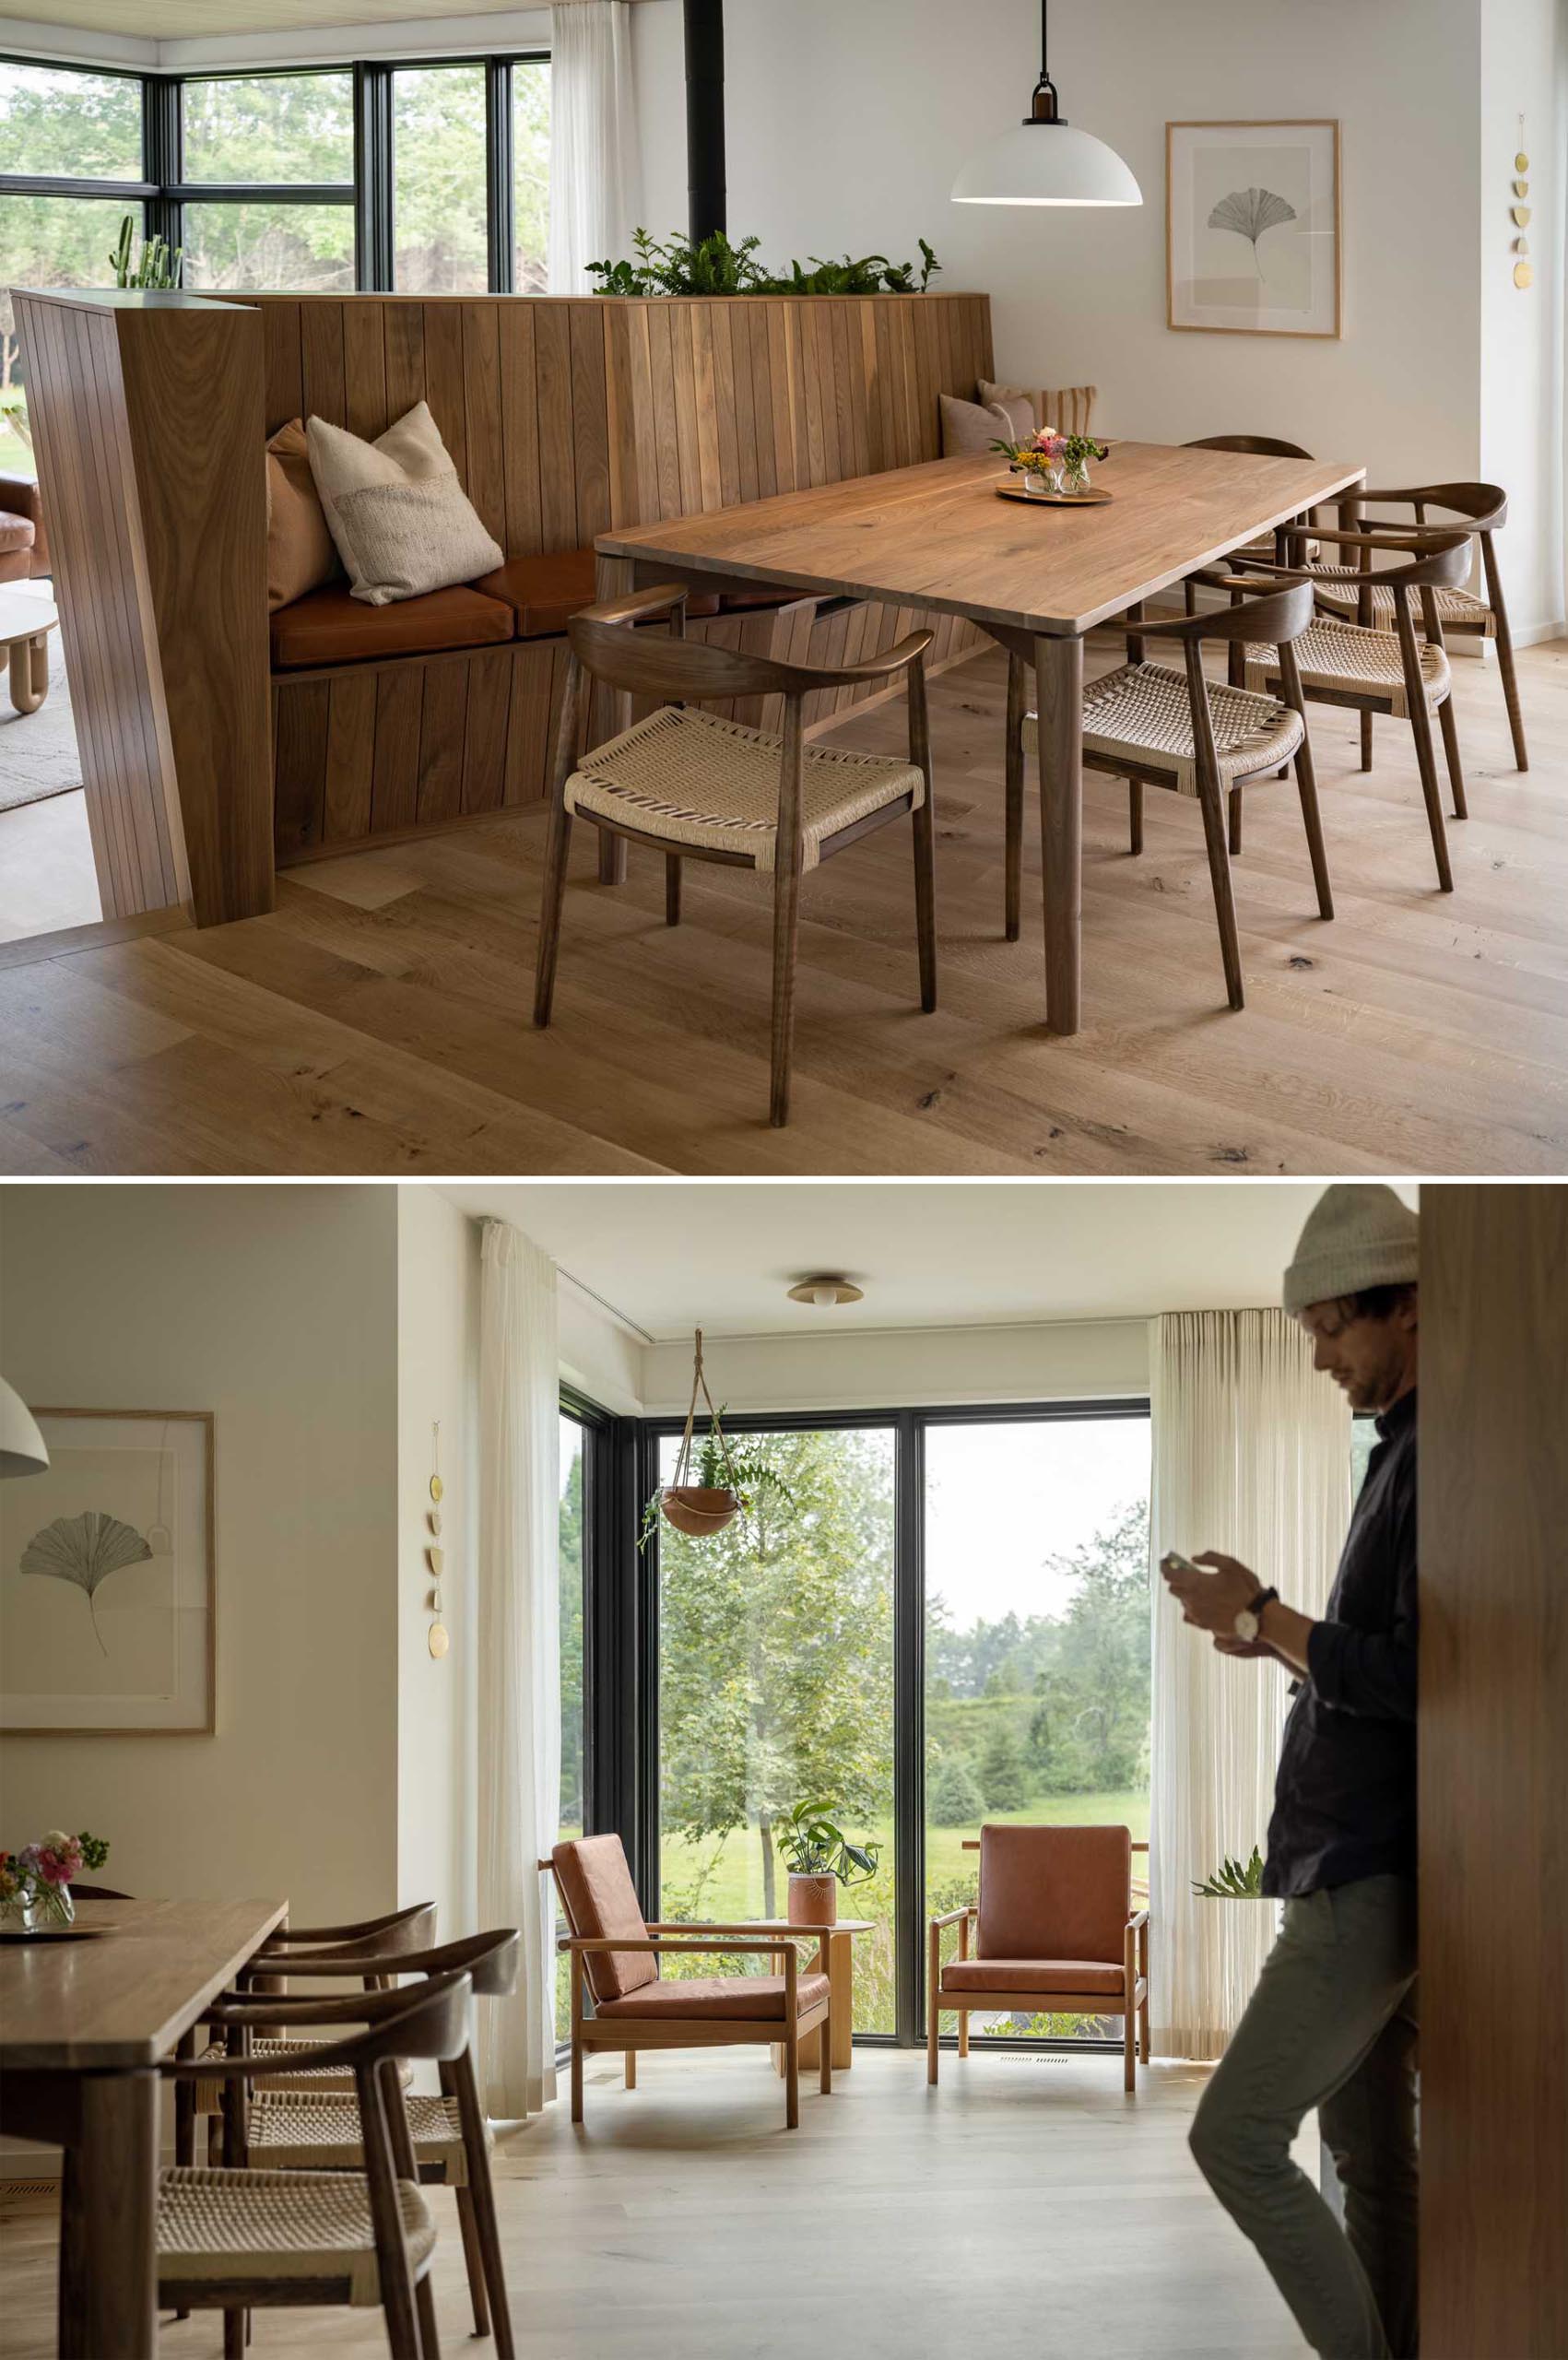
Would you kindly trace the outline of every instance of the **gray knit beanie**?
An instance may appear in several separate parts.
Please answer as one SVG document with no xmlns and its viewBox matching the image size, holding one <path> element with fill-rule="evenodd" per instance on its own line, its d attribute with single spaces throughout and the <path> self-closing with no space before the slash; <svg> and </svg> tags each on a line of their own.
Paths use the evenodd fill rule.
<svg viewBox="0 0 1568 2360">
<path fill-rule="evenodd" d="M 1326 1188 L 1309 1215 L 1284 1278 L 1283 1302 L 1286 1314 L 1296 1317 L 1307 1306 L 1379 1285 L 1415 1283 L 1419 1276 L 1419 1218 L 1386 1184 L 1336 1184 Z"/>
</svg>

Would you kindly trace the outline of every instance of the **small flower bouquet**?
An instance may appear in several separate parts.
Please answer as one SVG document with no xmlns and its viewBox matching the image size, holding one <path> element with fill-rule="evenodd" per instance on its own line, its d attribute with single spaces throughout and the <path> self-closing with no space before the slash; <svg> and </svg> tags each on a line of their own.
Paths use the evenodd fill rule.
<svg viewBox="0 0 1568 2360">
<path fill-rule="evenodd" d="M 1085 435 L 1063 435 L 1048 425 L 1028 442 L 1017 442 L 998 439 L 990 447 L 1008 458 L 1014 472 L 1024 475 L 1026 490 L 1081 495 L 1089 490 L 1089 462 L 1104 460 L 1109 446 Z"/>
<path fill-rule="evenodd" d="M 108 1857 L 109 1844 L 86 1832 L 75 1836 L 57 1830 L 13 1853 L 0 1850 L 0 1917 L 18 1918 L 21 1931 L 29 1933 L 49 1921 L 65 1927 L 74 1922 L 75 1909 L 69 1883 L 85 1868 L 97 1870 Z"/>
</svg>

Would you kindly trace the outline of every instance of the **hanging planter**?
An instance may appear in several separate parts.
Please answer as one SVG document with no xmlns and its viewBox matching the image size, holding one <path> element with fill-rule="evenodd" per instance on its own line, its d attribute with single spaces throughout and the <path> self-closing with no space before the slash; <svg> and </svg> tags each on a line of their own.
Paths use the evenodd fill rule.
<svg viewBox="0 0 1568 2360">
<path fill-rule="evenodd" d="M 655 1495 L 663 1516 L 677 1529 L 691 1538 L 708 1537 L 725 1529 L 741 1511 L 744 1503 L 720 1416 L 712 1401 L 703 1369 L 701 1330 L 695 1330 L 692 1392 L 672 1481 Z M 699 1446 L 693 1441 L 699 1393 L 707 1405 L 710 1430 Z M 721 1474 L 726 1479 L 723 1483 L 712 1480 Z M 645 1533 L 651 1525 L 651 1518 L 645 1520 Z M 694 1473 L 703 1480 L 693 1481 Z"/>
</svg>

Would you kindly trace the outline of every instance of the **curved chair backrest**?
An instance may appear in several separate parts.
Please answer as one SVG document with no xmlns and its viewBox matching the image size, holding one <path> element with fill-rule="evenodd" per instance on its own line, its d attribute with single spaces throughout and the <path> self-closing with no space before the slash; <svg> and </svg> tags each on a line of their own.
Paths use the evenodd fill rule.
<svg viewBox="0 0 1568 2360">
<path fill-rule="evenodd" d="M 1363 489 L 1352 496 L 1365 507 L 1408 506 L 1415 510 L 1418 524 L 1430 523 L 1429 510 L 1442 510 L 1466 519 L 1468 530 L 1488 534 L 1502 528 L 1507 520 L 1507 495 L 1502 487 L 1483 482 L 1454 482 L 1397 489 Z"/>
<path fill-rule="evenodd" d="M 658 702 L 716 701 L 739 696 L 778 693 L 791 685 L 789 667 L 684 638 L 684 608 L 688 593 L 683 585 L 665 584 L 606 605 L 582 609 L 568 620 L 570 647 L 585 671 L 613 688 Z M 662 616 L 671 617 L 671 636 L 654 636 L 635 630 L 635 623 L 657 620 Z"/>
<path fill-rule="evenodd" d="M 1292 442 L 1264 436 L 1234 434 L 1200 438 L 1187 442 L 1182 447 L 1232 452 L 1239 454 L 1310 460 L 1315 455 Z"/>
<path fill-rule="evenodd" d="M 1226 608 L 1177 620 L 1151 622 L 1140 621 L 1127 629 L 1128 639 L 1164 638 L 1197 643 L 1207 641 L 1287 644 L 1303 635 L 1313 620 L 1314 593 L 1312 582 L 1281 567 L 1278 577 L 1250 580 L 1206 571 L 1193 578 L 1209 586 L 1222 586 L 1233 595 L 1255 591 L 1260 596 L 1235 596 L 1235 602 Z"/>
<path fill-rule="evenodd" d="M 1389 528 L 1359 532 L 1320 528 L 1316 536 L 1321 542 L 1350 550 L 1392 557 L 1399 561 L 1387 565 L 1340 569 L 1340 586 L 1362 587 L 1379 585 L 1395 590 L 1460 585 L 1468 578 L 1471 560 L 1471 535 L 1450 527 L 1412 527 L 1391 534 Z"/>
<path fill-rule="evenodd" d="M 337 1951 L 289 1957 L 289 1975 L 325 1979 L 338 1976 L 370 1976 L 383 1974 L 436 1976 L 453 1972 L 467 1972 L 477 1996 L 508 1996 L 516 1987 L 520 1964 L 520 1936 L 515 1929 L 502 1929 L 472 1936 L 427 1951 L 388 1953 L 360 1951 L 348 1954 Z"/>
<path fill-rule="evenodd" d="M 435 1976 L 413 1988 L 339 1997 L 277 1998 L 274 1995 L 215 2003 L 206 2019 L 216 2026 L 253 2030 L 263 2012 L 267 2024 L 301 2027 L 342 2024 L 364 2027 L 342 2039 L 311 2048 L 311 2066 L 327 2069 L 370 2067 L 385 2059 L 416 2058 L 447 2061 L 462 2057 L 469 2042 L 472 1983 L 466 1972 Z M 294 2070 L 297 2060 L 272 2056 L 233 2055 L 224 2059 L 163 2060 L 159 2069 L 165 2078 L 195 2080 L 204 2078 L 253 2079 Z"/>
<path fill-rule="evenodd" d="M 130 1900 L 132 1896 L 122 1891 L 99 1884 L 77 1882 L 73 1882 L 69 1888 L 74 1900 L 106 1901 Z"/>
<path fill-rule="evenodd" d="M 437 1905 L 432 1902 L 410 1906 L 376 1918 L 333 1927 L 279 1928 L 268 1940 L 263 1951 L 288 1946 L 317 1949 L 373 1947 L 381 1953 L 429 1947 L 436 1929 Z"/>
</svg>

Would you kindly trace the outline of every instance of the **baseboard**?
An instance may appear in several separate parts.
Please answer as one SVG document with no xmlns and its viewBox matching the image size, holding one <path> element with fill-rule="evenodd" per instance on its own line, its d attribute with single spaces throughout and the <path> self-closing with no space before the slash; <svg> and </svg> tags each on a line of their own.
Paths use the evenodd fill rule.
<svg viewBox="0 0 1568 2360">
<path fill-rule="evenodd" d="M 1527 647 L 1568 638 L 1568 620 L 1561 619 L 1513 630 L 1513 635 L 1515 647 Z"/>
</svg>

